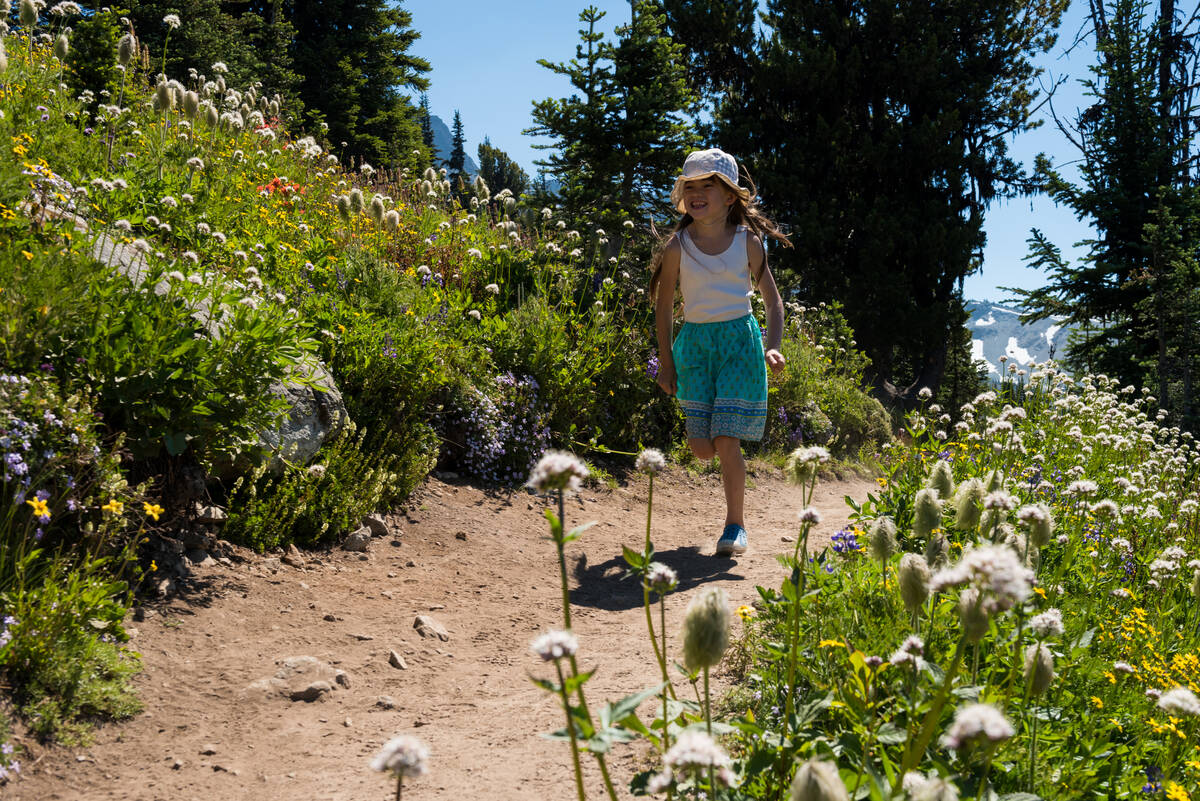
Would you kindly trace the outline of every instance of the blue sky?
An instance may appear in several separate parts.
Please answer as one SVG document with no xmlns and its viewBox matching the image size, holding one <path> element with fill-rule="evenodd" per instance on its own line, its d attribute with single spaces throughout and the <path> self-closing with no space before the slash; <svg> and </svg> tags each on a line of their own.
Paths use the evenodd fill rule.
<svg viewBox="0 0 1200 801">
<path fill-rule="evenodd" d="M 561 63 L 574 57 L 580 25 L 578 14 L 589 2 L 564 0 L 404 0 L 402 6 L 412 14 L 414 28 L 422 34 L 410 52 L 431 61 L 429 100 L 432 112 L 450 124 L 456 109 L 461 113 L 469 153 L 474 157 L 476 148 L 485 136 L 533 174 L 533 162 L 546 154 L 534 149 L 535 139 L 521 132 L 531 124 L 530 113 L 534 100 L 568 95 L 571 88 L 566 79 L 537 64 L 539 58 Z M 965 279 L 965 294 L 970 300 L 1004 300 L 1003 286 L 1034 288 L 1044 283 L 1044 275 L 1022 265 L 1030 228 L 1037 226 L 1071 258 L 1080 252 L 1073 244 L 1091 234 L 1087 226 L 1076 220 L 1071 212 L 1042 197 L 995 203 L 987 214 L 986 228 L 988 239 L 982 272 Z M 1056 92 L 1054 106 L 1060 117 L 1085 104 L 1078 83 L 1094 58 L 1089 39 L 1067 56 L 1066 52 L 1086 16 L 1086 5 L 1077 0 L 1068 12 L 1056 47 L 1039 62 L 1047 71 L 1043 81 L 1065 75 L 1069 80 Z M 1047 152 L 1057 164 L 1067 164 L 1078 154 L 1045 113 L 1047 121 L 1040 129 L 1015 137 L 1009 144 L 1013 156 L 1029 165 L 1038 152 Z M 606 34 L 629 19 L 628 0 L 590 0 L 608 15 L 601 21 Z"/>
</svg>

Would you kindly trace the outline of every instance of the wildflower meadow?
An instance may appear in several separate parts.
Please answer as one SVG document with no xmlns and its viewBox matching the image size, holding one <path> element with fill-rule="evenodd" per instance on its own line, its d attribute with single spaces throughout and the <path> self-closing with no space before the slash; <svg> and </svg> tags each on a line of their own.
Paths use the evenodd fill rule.
<svg viewBox="0 0 1200 801">
<path fill-rule="evenodd" d="M 395 508 L 435 467 L 493 487 L 518 487 L 548 448 L 570 448 L 599 461 L 633 456 L 648 442 L 680 454 L 682 418 L 653 382 L 657 361 L 645 286 L 653 237 L 645 221 L 626 220 L 619 231 L 568 223 L 555 208 L 485 185 L 454 186 L 436 166 L 389 169 L 342 161 L 324 132 L 290 130 L 285 98 L 264 93 L 260 84 L 229 86 L 224 62 L 181 76 L 162 75 L 174 31 L 191 22 L 171 13 L 162 19 L 163 50 L 151 52 L 119 11 L 21 0 L 0 33 L 0 446 L 4 503 L 0 512 L 0 668 L 14 721 L 48 741 L 86 742 L 90 722 L 126 718 L 142 707 L 128 680 L 141 665 L 125 629 L 130 608 L 188 572 L 178 553 L 185 539 L 221 548 L 197 516 L 210 503 L 220 511 L 222 539 L 258 550 L 335 546 L 371 513 Z M 802 366 L 773 385 L 772 449 L 818 440 L 849 459 L 891 437 L 887 414 L 862 391 L 862 364 L 837 307 L 793 307 L 785 353 Z M 303 453 L 280 440 L 292 403 L 281 387 L 310 391 L 321 436 Z M 0 715 L 0 781 L 19 774 L 22 754 L 9 743 L 10 719 Z"/>
<path fill-rule="evenodd" d="M 1171 426 L 1147 392 L 1100 376 L 1070 376 L 1051 364 L 1017 372 L 961 407 L 942 409 L 929 397 L 898 425 L 863 389 L 864 361 L 837 305 L 789 306 L 784 349 L 790 370 L 771 384 L 767 437 L 755 451 L 795 483 L 792 545 L 755 604 L 734 610 L 719 586 L 699 588 L 676 620 L 663 603 L 680 578 L 654 557 L 653 482 L 671 462 L 689 464 L 678 409 L 653 383 L 657 362 L 645 282 L 654 237 L 645 221 L 628 219 L 618 231 L 569 223 L 556 208 L 476 183 L 455 187 L 437 167 L 385 169 L 342 161 L 320 130 L 290 130 L 286 99 L 226 82 L 225 64 L 170 78 L 116 12 L 20 0 L 16 25 L 0 39 L 0 671 L 12 702 L 0 716 L 0 784 L 19 776 L 22 755 L 9 740 L 15 723 L 52 742 L 87 742 L 89 721 L 126 719 L 142 706 L 129 681 L 140 665 L 125 628 L 128 611 L 172 570 L 153 556 L 196 521 L 199 498 L 223 508 L 223 538 L 257 550 L 332 547 L 370 513 L 395 508 L 437 467 L 485 485 L 540 493 L 562 588 L 562 623 L 530 644 L 545 670 L 531 678 L 563 708 L 563 727 L 551 733 L 574 777 L 563 798 L 661 796 L 683 799 L 1185 799 L 1200 797 L 1200 520 L 1194 436 Z M 604 651 L 572 631 L 567 562 L 592 520 L 568 520 L 567 494 L 618 467 L 649 486 L 646 532 L 633 532 L 623 553 L 629 576 L 641 584 L 648 642 L 644 681 L 619 700 L 595 699 L 586 686 Z M 809 545 L 822 517 L 811 501 L 832 460 L 860 462 L 880 479 L 827 549 Z M 305 458 L 272 438 L 291 408 L 278 386 L 321 387 L 327 372 L 345 409 L 326 413 L 329 432 Z M 437 767 L 421 740 L 400 731 L 368 765 L 394 778 L 397 799 Z M 648 759 L 628 784 L 610 769 L 610 752 L 641 747 Z M 731 691 L 715 692 L 716 673 L 733 675 Z M 186 22 L 167 14 L 168 33 Z"/>
</svg>

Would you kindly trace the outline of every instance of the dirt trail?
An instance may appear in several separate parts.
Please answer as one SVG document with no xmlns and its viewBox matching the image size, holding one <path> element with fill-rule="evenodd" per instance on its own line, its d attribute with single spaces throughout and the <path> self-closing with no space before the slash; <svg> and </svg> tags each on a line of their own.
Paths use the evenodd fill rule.
<svg viewBox="0 0 1200 801">
<path fill-rule="evenodd" d="M 413 733 L 431 746 L 430 773 L 406 783 L 405 799 L 484 798 L 499 801 L 568 797 L 571 784 L 568 747 L 538 736 L 563 724 L 558 704 L 529 681 L 528 674 L 550 675 L 527 646 L 540 632 L 562 624 L 556 555 L 542 513 L 545 501 L 524 491 L 497 493 L 432 478 L 389 520 L 394 536 L 373 539 L 368 558 L 344 551 L 308 555 L 301 569 L 261 556 L 227 566 L 196 567 L 190 590 L 148 611 L 131 644 L 143 654 L 144 670 L 136 682 L 147 711 L 125 724 L 104 727 L 88 749 L 44 749 L 30 743 L 21 780 L 0 789 L 5 800 L 120 799 L 124 801 L 345 800 L 391 799 L 395 786 L 367 765 L 382 743 L 399 732 Z M 653 684 L 656 670 L 646 634 L 640 588 L 622 576 L 621 543 L 639 548 L 645 529 L 646 479 L 634 475 L 614 489 L 590 489 L 567 501 L 567 525 L 600 521 L 568 547 L 574 620 L 583 668 L 599 667 L 586 690 L 593 706 Z M 659 559 L 680 573 L 680 590 L 668 597 L 668 636 L 672 655 L 682 610 L 695 588 L 714 582 L 724 587 L 734 605 L 753 602 L 758 584 L 776 587 L 784 576 L 775 556 L 793 548 L 784 538 L 796 534 L 800 492 L 769 467 L 753 468 L 747 498 L 750 551 L 736 560 L 711 556 L 725 508 L 719 478 L 673 469 L 655 482 L 653 536 Z M 294 701 L 245 689 L 278 670 L 278 661 L 308 655 L 345 672 L 348 682 L 314 702 Z M 874 484 L 860 478 L 820 482 L 814 504 L 824 515 L 813 536 L 818 548 L 846 522 L 845 494 L 862 499 Z M 643 746 L 617 746 L 610 763 L 622 797 Z M 429 615 L 445 625 L 450 640 L 425 639 L 413 628 L 416 615 Z M 598 780 L 589 760 L 589 797 L 600 797 Z M 393 649 L 407 668 L 388 664 Z"/>
</svg>

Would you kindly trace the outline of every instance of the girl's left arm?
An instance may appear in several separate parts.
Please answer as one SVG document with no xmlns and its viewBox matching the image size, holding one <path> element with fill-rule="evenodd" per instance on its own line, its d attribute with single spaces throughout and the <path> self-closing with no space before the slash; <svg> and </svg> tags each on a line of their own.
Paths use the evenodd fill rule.
<svg viewBox="0 0 1200 801">
<path fill-rule="evenodd" d="M 778 376 L 784 369 L 786 360 L 780 350 L 782 339 L 784 318 L 782 300 L 768 265 L 765 249 L 761 241 L 757 236 L 752 236 L 750 245 L 751 268 L 757 279 L 758 288 L 762 295 L 767 317 L 767 334 L 764 351 L 764 355 L 767 366 Z"/>
</svg>

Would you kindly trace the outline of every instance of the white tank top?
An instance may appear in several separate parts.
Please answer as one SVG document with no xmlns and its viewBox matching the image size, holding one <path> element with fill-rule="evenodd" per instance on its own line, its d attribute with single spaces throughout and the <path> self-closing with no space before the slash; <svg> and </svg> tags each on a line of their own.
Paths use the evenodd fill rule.
<svg viewBox="0 0 1200 801">
<path fill-rule="evenodd" d="M 739 225 L 730 245 L 723 253 L 716 255 L 705 254 L 695 245 L 686 228 L 680 234 L 680 287 L 684 302 L 684 318 L 686 322 L 697 323 L 721 322 L 739 318 L 751 312 L 750 299 L 753 293 L 747 247 L 747 229 Z"/>
</svg>

